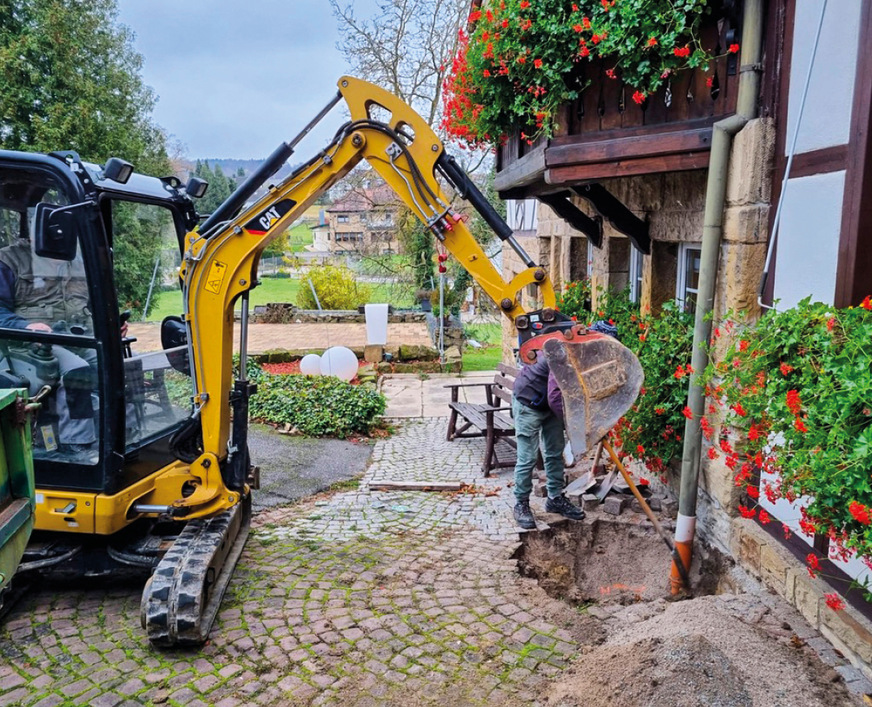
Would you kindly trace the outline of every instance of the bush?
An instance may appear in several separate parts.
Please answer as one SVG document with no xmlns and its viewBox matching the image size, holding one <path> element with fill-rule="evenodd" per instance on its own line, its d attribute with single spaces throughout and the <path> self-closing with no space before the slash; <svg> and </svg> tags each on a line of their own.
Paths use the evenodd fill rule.
<svg viewBox="0 0 872 707">
<path fill-rule="evenodd" d="M 301 280 L 300 287 L 297 297 L 297 304 L 303 309 L 317 309 L 318 307 L 308 281 L 310 278 L 316 291 L 321 307 L 326 310 L 355 309 L 358 305 L 367 301 L 371 293 L 371 288 L 367 285 L 357 282 L 354 274 L 349 268 L 331 265 L 325 265 L 311 268 L 307 276 Z"/>
<path fill-rule="evenodd" d="M 725 429 L 717 440 L 712 422 L 704 417 L 700 422 L 704 434 L 712 445 L 710 456 L 724 456 L 727 465 L 736 472 L 735 485 L 744 489 L 747 501 L 738 509 L 747 518 L 759 513 L 754 504 L 761 491 L 772 503 L 782 498 L 792 502 L 805 496 L 808 504 L 799 523 L 805 533 L 827 534 L 840 557 L 846 558 L 857 552 L 872 567 L 872 485 L 869 477 L 872 464 L 872 305 L 868 296 L 860 307 L 840 309 L 806 299 L 787 311 L 769 310 L 752 329 L 740 318 L 713 330 L 715 340 L 737 327 L 738 333 L 722 362 L 710 365 L 706 373 L 707 391 L 722 408 L 733 435 L 732 445 Z M 760 489 L 754 477 L 757 470 L 780 473 L 780 484 L 765 479 Z M 768 513 L 759 508 L 760 522 L 768 522 Z"/>
<path fill-rule="evenodd" d="M 252 417 L 276 424 L 290 424 L 308 436 L 334 436 L 343 438 L 352 433 L 367 434 L 385 409 L 386 402 L 384 396 L 369 387 L 351 385 L 335 377 L 291 375 L 272 375 L 264 373 L 259 377 L 259 391 L 251 400 L 250 413 Z"/>
</svg>

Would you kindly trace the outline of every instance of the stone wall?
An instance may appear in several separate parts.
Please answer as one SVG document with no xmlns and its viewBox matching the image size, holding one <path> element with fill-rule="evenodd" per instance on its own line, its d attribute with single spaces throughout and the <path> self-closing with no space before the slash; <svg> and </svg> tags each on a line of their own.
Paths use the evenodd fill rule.
<svg viewBox="0 0 872 707">
<path fill-rule="evenodd" d="M 262 323 L 365 323 L 365 314 L 356 310 L 305 310 L 299 309 L 294 305 L 286 303 L 270 303 L 262 307 L 255 307 L 252 316 L 252 321 Z M 427 313 L 419 310 L 398 310 L 388 314 L 388 323 L 426 322 Z"/>
</svg>

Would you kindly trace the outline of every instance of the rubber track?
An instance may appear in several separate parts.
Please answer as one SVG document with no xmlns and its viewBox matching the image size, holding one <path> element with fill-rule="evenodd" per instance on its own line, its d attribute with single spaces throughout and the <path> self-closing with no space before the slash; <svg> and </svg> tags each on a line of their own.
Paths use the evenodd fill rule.
<svg viewBox="0 0 872 707">
<path fill-rule="evenodd" d="M 251 511 L 250 497 L 246 497 L 232 508 L 214 517 L 190 521 L 161 560 L 145 587 L 141 604 L 141 621 L 152 645 L 161 647 L 202 645 L 206 640 L 235 566 L 243 549 L 249 530 Z"/>
</svg>

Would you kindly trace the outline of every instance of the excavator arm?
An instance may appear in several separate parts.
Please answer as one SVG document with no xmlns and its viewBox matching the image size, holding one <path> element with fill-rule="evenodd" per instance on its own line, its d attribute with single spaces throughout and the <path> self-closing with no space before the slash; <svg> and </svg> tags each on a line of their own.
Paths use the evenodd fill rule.
<svg viewBox="0 0 872 707">
<path fill-rule="evenodd" d="M 199 228 L 187 234 L 181 272 L 185 306 L 182 328 L 188 347 L 193 383 L 194 414 L 170 442 L 180 462 L 159 475 L 139 506 L 170 510 L 175 517 L 188 521 L 153 573 L 143 594 L 141 618 L 150 640 L 157 645 L 200 644 L 205 640 L 247 536 L 250 513 L 250 487 L 254 482 L 247 450 L 248 398 L 256 389 L 245 377 L 249 292 L 256 284 L 258 263 L 263 250 L 325 192 L 365 159 L 515 324 L 521 336 L 521 361 L 530 362 L 543 350 L 563 390 L 570 438 L 578 451 L 603 435 L 635 398 L 642 378 L 638 362 L 612 339 L 586 330 L 555 310 L 555 291 L 548 277 L 515 242 L 510 229 L 444 148 L 432 129 L 407 105 L 386 91 L 358 79 L 343 76 L 337 95 L 292 143 L 282 145 Z M 515 251 L 528 268 L 506 283 L 455 211 L 437 179 L 437 173 L 457 191 Z M 250 206 L 244 205 L 292 155 L 294 145 L 343 98 L 352 116 L 327 147 L 274 186 Z M 234 308 L 242 300 L 239 374 L 233 381 Z M 526 313 L 516 294 L 527 286 L 535 286 L 542 309 Z"/>
<path fill-rule="evenodd" d="M 257 265 L 264 249 L 322 195 L 365 159 L 408 206 L 513 322 L 526 313 L 516 297 L 520 289 L 534 284 L 551 322 L 560 315 L 554 312 L 555 292 L 549 277 L 515 242 L 512 233 L 456 162 L 445 153 L 443 144 L 424 120 L 404 102 L 374 84 L 345 76 L 338 82 L 339 93 L 328 109 L 343 98 L 352 116 L 327 147 L 275 186 L 253 204 L 235 213 L 233 201 L 243 198 L 246 185 L 198 229 L 189 233 L 180 274 L 184 283 L 185 313 L 195 390 L 196 420 L 202 431 L 202 454 L 191 463 L 191 473 L 201 479 L 194 493 L 176 503 L 190 509 L 189 517 L 206 516 L 232 505 L 238 500 L 241 478 L 231 482 L 221 476 L 228 454 L 241 454 L 239 440 L 231 440 L 233 325 L 235 303 L 256 285 Z M 437 179 L 438 173 L 468 199 L 502 238 L 510 243 L 529 267 L 506 283 L 469 231 L 464 218 L 455 212 Z M 267 169 L 277 169 L 288 157 L 292 147 L 284 145 L 275 152 Z M 372 119 L 375 114 L 391 116 L 385 122 Z M 249 191 L 261 184 L 248 184 Z"/>
</svg>

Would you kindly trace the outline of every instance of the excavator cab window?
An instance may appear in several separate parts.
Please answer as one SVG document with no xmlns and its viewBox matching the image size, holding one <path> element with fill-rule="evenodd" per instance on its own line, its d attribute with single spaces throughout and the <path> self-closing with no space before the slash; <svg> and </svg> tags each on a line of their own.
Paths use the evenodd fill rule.
<svg viewBox="0 0 872 707">
<path fill-rule="evenodd" d="M 155 204 L 112 199 L 110 211 L 114 277 L 119 307 L 136 313 L 136 319 L 140 319 L 148 303 L 145 320 L 154 321 L 154 325 L 125 341 L 124 375 L 126 451 L 131 452 L 158 438 L 164 437 L 182 421 L 189 417 L 191 409 L 191 378 L 172 365 L 187 362 L 188 352 L 185 345 L 166 350 L 162 347 L 159 323 L 166 315 L 179 315 L 182 310 L 182 298 L 177 274 L 180 262 L 177 231 L 173 214 L 168 208 Z M 132 271 L 151 274 L 151 283 L 141 283 L 131 276 Z"/>
<path fill-rule="evenodd" d="M 35 460 L 94 466 L 99 460 L 100 405 L 99 400 L 98 352 L 94 334 L 89 285 L 79 240 L 81 222 L 73 210 L 65 210 L 72 202 L 61 184 L 48 172 L 36 169 L 0 170 L 0 338 L 0 387 L 27 388 L 31 396 L 39 396 L 43 404 L 34 421 L 33 448 Z M 37 211 L 44 215 L 58 209 L 64 210 L 63 229 L 56 229 L 56 234 L 63 242 L 63 258 L 54 258 L 38 253 L 36 233 Z"/>
</svg>

